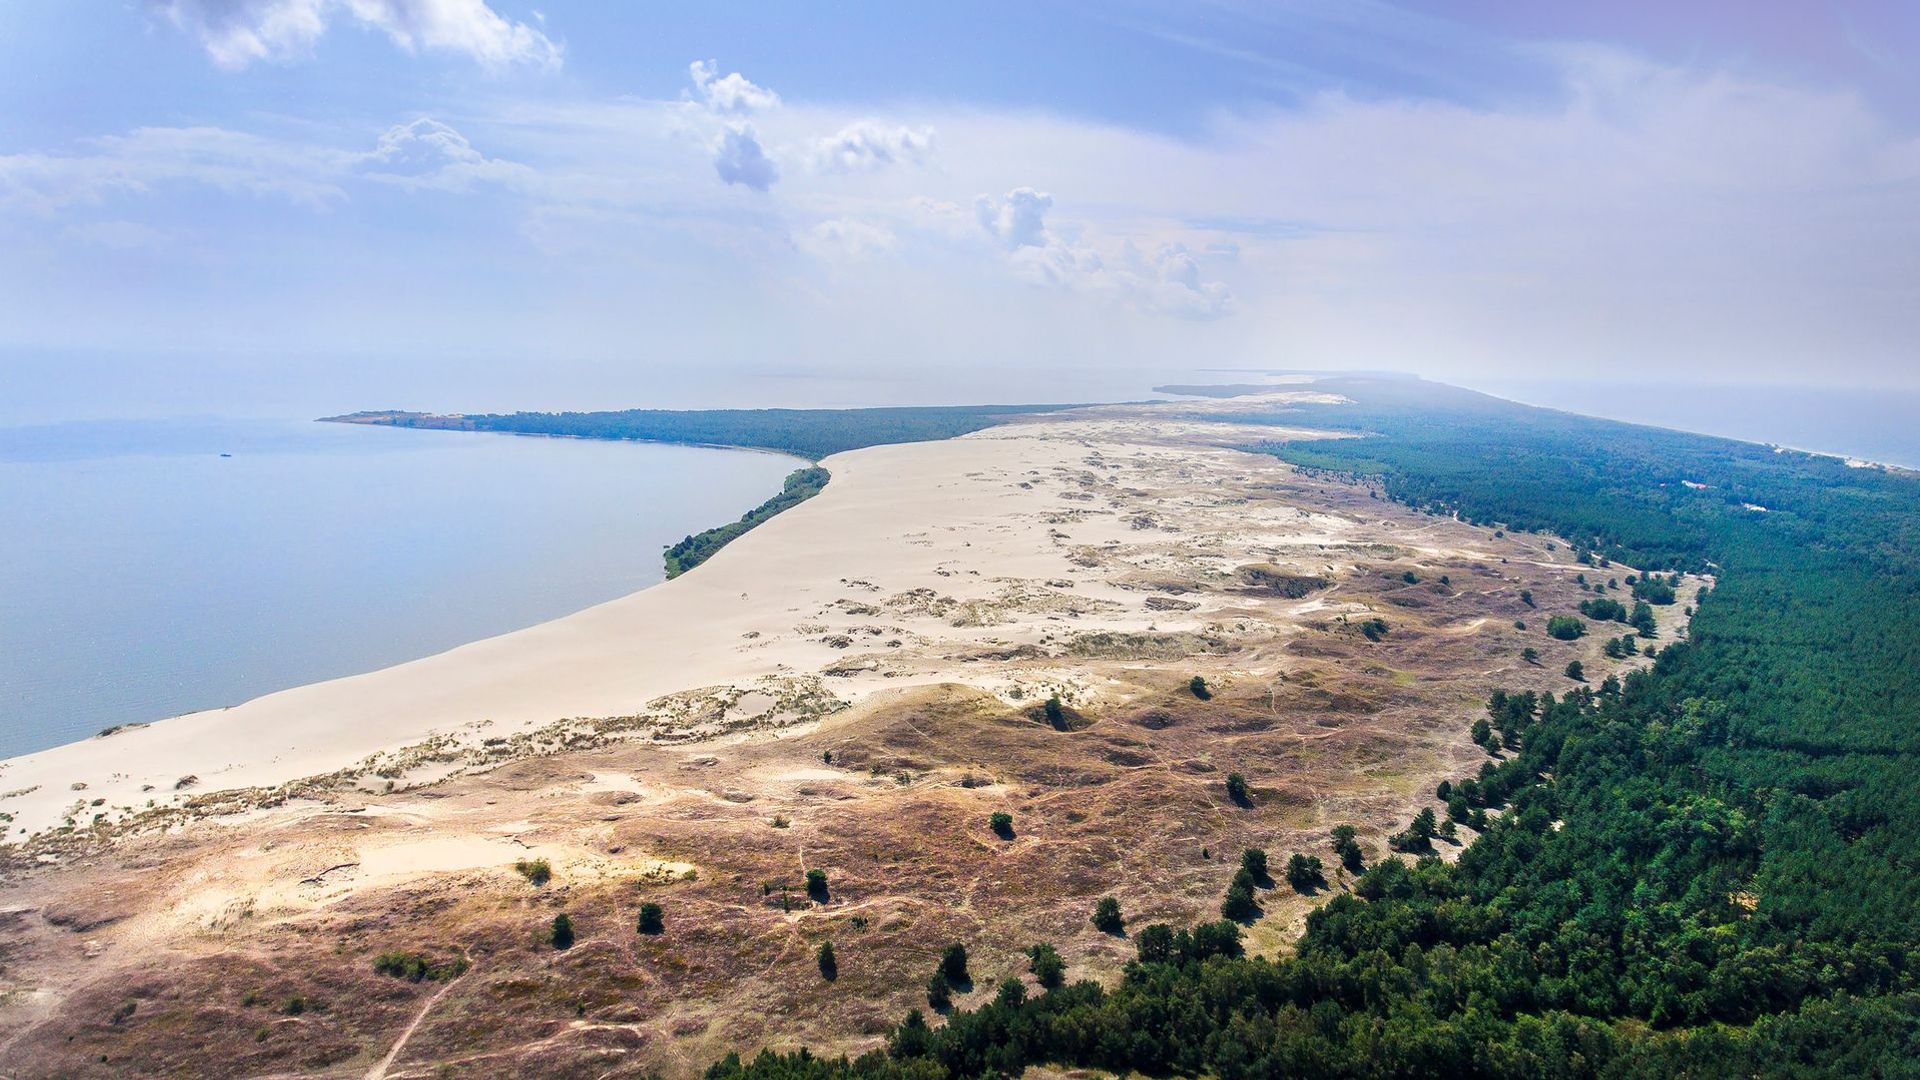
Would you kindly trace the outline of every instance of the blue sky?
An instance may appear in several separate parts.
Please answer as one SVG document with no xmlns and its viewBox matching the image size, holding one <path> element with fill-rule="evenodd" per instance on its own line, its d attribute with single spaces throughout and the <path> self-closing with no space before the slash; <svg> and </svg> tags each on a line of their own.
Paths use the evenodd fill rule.
<svg viewBox="0 0 1920 1080">
<path fill-rule="evenodd" d="M 234 387 L 298 387 L 297 402 L 471 407 L 641 405 L 675 372 L 784 369 L 911 372 L 1266 366 L 1402 367 L 1444 377 L 1568 374 L 1915 384 L 1920 333 L 1920 13 L 1912 4 L 1161 3 L 640 5 L 466 0 L 137 0 L 93 5 L 0 4 L 0 362 L 56 409 L 106 384 L 216 411 Z"/>
</svg>

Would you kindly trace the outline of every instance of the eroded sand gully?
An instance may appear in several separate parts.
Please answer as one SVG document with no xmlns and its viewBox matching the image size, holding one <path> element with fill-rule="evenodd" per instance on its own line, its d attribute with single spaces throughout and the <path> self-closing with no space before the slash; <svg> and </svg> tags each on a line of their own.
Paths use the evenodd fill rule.
<svg viewBox="0 0 1920 1080">
<path fill-rule="evenodd" d="M 1465 729 L 1492 686 L 1568 689 L 1558 670 L 1578 656 L 1596 678 L 1640 661 L 1606 661 L 1599 635 L 1564 644 L 1513 624 L 1572 609 L 1582 596 L 1566 549 L 1405 511 L 1358 487 L 1303 478 L 1276 460 L 1229 447 L 1282 436 L 1275 428 L 1178 419 L 1206 405 L 1088 409 L 942 441 L 837 454 L 827 492 L 755 531 L 688 576 L 567 618 L 379 672 L 290 691 L 10 761 L 0 771 L 15 847 L 0 906 L 0 1066 L 25 1073 L 368 1071 L 408 1032 L 390 1072 L 560 1071 L 593 1060 L 609 1071 L 693 1073 L 725 1051 L 790 1040 L 858 1051 L 917 999 L 935 952 L 957 936 L 974 944 L 982 986 L 1022 970 L 1025 945 L 1049 939 L 1088 977 L 1115 972 L 1129 946 L 1085 925 L 1091 899 L 1115 893 L 1135 922 L 1209 917 L 1242 846 L 1321 852 L 1331 823 L 1354 821 L 1372 855 L 1444 777 L 1469 774 L 1484 758 Z M 372 974 L 371 956 L 398 947 L 473 963 L 450 993 Z M 1283 949 L 1315 899 L 1276 890 L 1248 934 L 1255 949 Z M 538 943 L 539 928 L 563 909 L 581 926 L 580 944 L 562 954 Z M 842 958 L 842 979 L 825 985 L 811 969 L 812 948 L 830 934 Z M 644 899 L 669 908 L 669 934 L 636 936 L 633 913 Z M 809 866 L 831 868 L 833 896 L 814 904 L 796 886 Z M 1220 793 L 1229 769 L 1254 781 L 1255 808 L 1234 808 Z M 512 866 L 536 858 L 552 866 L 554 882 L 536 890 Z M 1040 703 L 1057 693 L 1068 707 L 1060 729 L 1043 722 Z M 1683 632 L 1678 606 L 1660 611 L 1662 644 Z M 1011 840 L 985 828 L 999 808 L 1015 815 Z M 1194 673 L 1215 687 L 1209 702 L 1186 692 Z M 1383 641 L 1359 632 L 1374 617 L 1391 626 Z M 181 1045 L 188 1029 L 225 1040 Z"/>
</svg>

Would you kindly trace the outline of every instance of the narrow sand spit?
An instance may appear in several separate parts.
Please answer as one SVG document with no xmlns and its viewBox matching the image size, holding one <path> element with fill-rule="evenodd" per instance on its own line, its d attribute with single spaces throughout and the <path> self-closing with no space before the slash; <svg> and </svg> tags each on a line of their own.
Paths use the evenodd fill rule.
<svg viewBox="0 0 1920 1080">
<path fill-rule="evenodd" d="M 951 440 L 870 448 L 829 457 L 833 480 L 823 494 L 739 539 L 694 573 L 567 617 L 383 670 L 274 693 L 232 708 L 194 713 L 0 763 L 0 807 L 10 842 L 59 825 L 112 824 L 210 792 L 271 787 L 357 765 L 378 777 L 418 779 L 422 763 L 451 771 L 467 751 L 570 718 L 671 718 L 683 737 L 716 737 L 744 716 L 761 728 L 804 723 L 883 689 L 960 679 L 1019 701 L 1028 693 L 1099 693 L 998 666 L 989 679 L 979 662 L 1107 633 L 1199 634 L 1219 622 L 1221 606 L 1150 595 L 1158 580 L 1231 575 L 1250 555 L 1332 568 L 1346 546 L 1383 539 L 1364 521 L 1259 498 L 1260 484 L 1285 472 L 1278 461 L 1225 448 L 1282 434 L 1275 429 L 1178 420 L 1200 406 L 1081 409 Z"/>
</svg>

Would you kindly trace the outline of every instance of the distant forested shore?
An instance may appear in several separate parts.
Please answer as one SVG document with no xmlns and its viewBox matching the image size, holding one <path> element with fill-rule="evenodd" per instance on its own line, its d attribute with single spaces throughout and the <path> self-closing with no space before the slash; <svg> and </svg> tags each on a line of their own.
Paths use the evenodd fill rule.
<svg viewBox="0 0 1920 1080">
<path fill-rule="evenodd" d="M 1068 404 L 897 407 L 846 409 L 657 410 L 647 409 L 589 412 L 485 414 L 439 414 L 403 411 L 366 411 L 323 418 L 323 422 L 431 429 L 494 432 L 601 439 L 634 440 L 771 450 L 789 453 L 815 461 L 832 454 L 877 445 L 945 439 L 988 428 L 1022 416 L 1076 407 Z"/>
</svg>

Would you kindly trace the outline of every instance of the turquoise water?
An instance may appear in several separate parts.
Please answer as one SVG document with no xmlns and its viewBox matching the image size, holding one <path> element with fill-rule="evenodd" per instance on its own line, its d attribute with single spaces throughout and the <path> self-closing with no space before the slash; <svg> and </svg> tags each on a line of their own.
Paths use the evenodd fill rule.
<svg viewBox="0 0 1920 1080">
<path fill-rule="evenodd" d="M 381 667 L 550 619 L 660 581 L 662 545 L 735 517 L 777 491 L 797 460 L 769 454 L 685 447 L 370 428 L 295 421 L 169 420 L 0 428 L 0 758 L 71 741 L 110 726 L 232 704 L 285 687 Z"/>
</svg>

